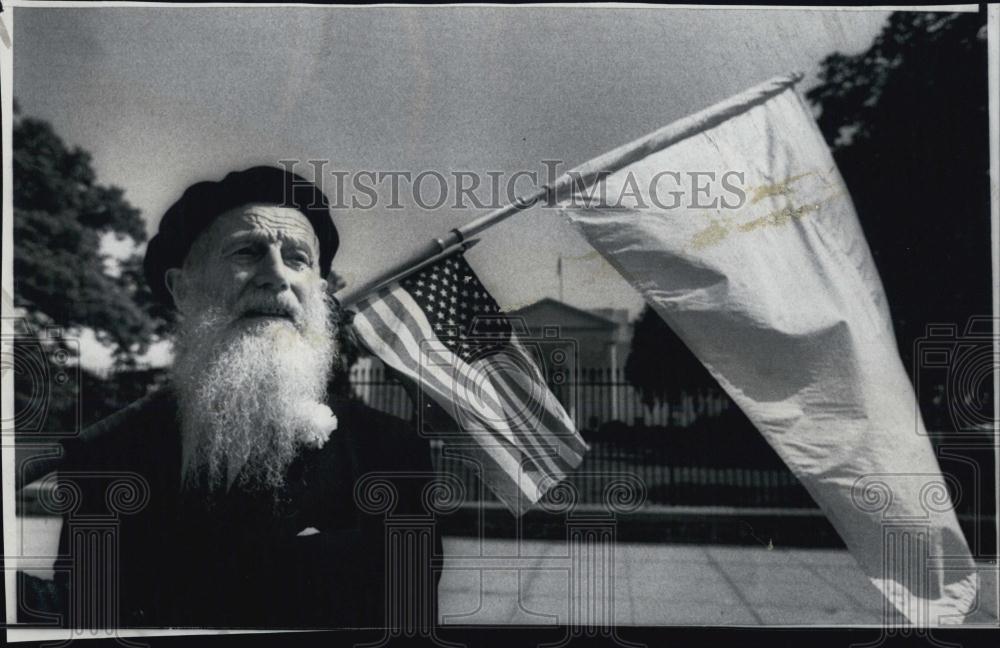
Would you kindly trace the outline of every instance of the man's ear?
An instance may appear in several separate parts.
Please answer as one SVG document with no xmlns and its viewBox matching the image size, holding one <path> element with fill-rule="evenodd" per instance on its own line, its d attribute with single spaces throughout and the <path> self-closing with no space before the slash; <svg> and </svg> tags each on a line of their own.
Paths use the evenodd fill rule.
<svg viewBox="0 0 1000 648">
<path fill-rule="evenodd" d="M 164 279 L 168 291 L 172 296 L 175 306 L 178 311 L 183 313 L 183 309 L 182 304 L 184 303 L 186 294 L 186 283 L 183 270 L 179 268 L 171 268 L 166 270 Z"/>
</svg>

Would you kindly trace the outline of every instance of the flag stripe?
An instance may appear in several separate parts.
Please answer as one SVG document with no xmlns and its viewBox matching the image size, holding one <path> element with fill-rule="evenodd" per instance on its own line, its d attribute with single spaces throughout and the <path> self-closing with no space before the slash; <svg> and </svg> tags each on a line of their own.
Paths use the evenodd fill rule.
<svg viewBox="0 0 1000 648">
<path fill-rule="evenodd" d="M 422 373 L 429 373 L 439 378 L 440 394 L 454 397 L 454 390 L 447 385 L 475 385 L 484 389 L 482 406 L 490 420 L 503 420 L 503 407 L 491 384 L 481 372 L 458 358 L 446 346 L 433 344 L 435 337 L 423 313 L 412 300 L 406 291 L 400 288 L 373 307 L 386 318 L 385 309 L 401 323 L 400 340 L 405 343 L 412 358 L 417 359 L 415 372 L 418 379 Z M 464 406 L 468 402 L 464 399 L 455 399 L 455 404 Z M 503 435 L 507 430 L 494 427 L 495 431 Z M 512 442 L 509 435 L 506 440 Z"/>
<path fill-rule="evenodd" d="M 529 456 L 534 456 L 545 465 L 548 472 L 555 474 L 561 478 L 570 470 L 560 464 L 562 459 L 552 451 L 551 446 L 547 448 L 533 438 L 532 433 L 518 432 L 518 426 L 516 425 L 511 428 L 526 449 L 530 449 Z M 510 387 L 502 377 L 493 376 L 494 384 L 503 394 L 508 402 L 519 403 L 513 409 L 518 409 L 513 415 L 520 418 L 527 406 L 512 393 Z M 540 423 L 536 415 L 528 410 L 529 415 L 535 424 L 533 427 L 537 430 L 541 427 Z"/>
<path fill-rule="evenodd" d="M 451 402 L 448 398 L 452 391 L 446 386 L 455 383 L 457 379 L 452 372 L 457 365 L 449 363 L 432 364 L 416 359 L 424 357 L 408 325 L 412 318 L 401 319 L 389 306 L 391 296 L 373 305 L 370 313 L 375 316 L 372 321 L 383 329 L 374 335 L 392 333 L 412 354 L 393 354 L 394 367 L 419 382 L 422 377 L 428 384 L 429 391 L 437 397 L 444 397 L 444 402 L 440 403 L 447 411 L 450 406 L 459 406 L 466 412 L 480 419 L 484 416 L 473 408 L 466 407 L 465 401 Z M 495 402 L 485 404 L 489 409 L 486 414 L 493 418 L 500 418 L 500 408 L 492 409 Z M 505 438 L 501 435 L 490 435 L 497 442 L 510 444 L 511 440 Z M 495 431 L 487 427 L 488 432 Z"/>
<path fill-rule="evenodd" d="M 570 453 L 568 460 L 575 461 L 573 468 L 580 463 L 588 448 L 576 432 L 573 421 L 562 407 L 558 400 L 549 390 L 544 388 L 545 380 L 537 366 L 530 358 L 515 336 L 509 352 L 521 360 L 515 366 L 528 368 L 532 372 L 532 376 L 516 371 L 511 373 L 501 372 L 506 376 L 514 380 L 522 392 L 531 393 L 534 388 L 541 386 L 541 401 L 546 417 L 538 432 L 556 446 L 564 449 Z"/>
<path fill-rule="evenodd" d="M 543 374 L 513 334 L 511 324 L 500 314 L 498 306 L 460 254 L 441 260 L 359 302 L 353 324 L 360 338 L 379 359 L 414 383 L 458 423 L 458 434 L 444 440 L 457 451 L 481 461 L 483 482 L 517 515 L 580 464 L 587 447 L 575 430 L 575 424 L 548 388 Z"/>
<path fill-rule="evenodd" d="M 503 435 L 510 430 L 502 430 L 490 424 L 490 420 L 502 420 L 502 410 L 492 397 L 487 417 L 461 399 L 454 399 L 447 385 L 457 383 L 457 378 L 449 372 L 466 365 L 460 362 L 436 364 L 430 367 L 414 359 L 421 356 L 419 346 L 413 338 L 413 332 L 410 328 L 411 322 L 420 321 L 409 312 L 410 317 L 402 318 L 390 307 L 396 301 L 395 305 L 406 312 L 401 302 L 392 298 L 405 296 L 405 290 L 394 291 L 355 317 L 355 326 L 368 344 L 369 337 L 375 340 L 396 339 L 408 349 L 413 352 L 413 356 L 396 353 L 390 349 L 380 351 L 384 360 L 391 366 L 416 382 L 423 384 L 427 392 L 446 411 L 456 406 L 477 420 L 487 434 L 478 431 L 468 435 L 480 445 L 485 454 L 504 470 L 513 482 L 518 482 L 522 461 L 526 459 L 533 470 L 539 470 L 534 460 L 520 451 L 515 443 Z M 529 473 L 528 477 L 537 491 L 538 483 Z"/>
<path fill-rule="evenodd" d="M 510 481 L 517 483 L 517 476 L 520 469 L 515 457 L 516 449 L 510 448 L 503 452 L 502 444 L 506 440 L 493 438 L 493 443 L 486 443 L 482 454 L 486 456 L 509 476 Z M 387 328 L 390 332 L 394 328 L 370 311 L 368 316 L 355 317 L 355 325 L 359 333 L 366 341 L 371 338 L 383 339 Z M 400 356 L 390 349 L 381 348 L 382 359 L 388 364 L 413 380 L 417 380 L 416 366 L 405 356 Z M 443 407 L 447 409 L 452 403 L 445 397 L 441 397 L 448 392 L 437 382 L 438 378 L 425 374 L 423 385 L 431 397 Z M 478 443 L 483 444 L 482 435 L 471 435 Z M 476 412 L 470 412 L 471 415 L 476 416 Z"/>
<path fill-rule="evenodd" d="M 442 345 L 433 345 L 433 352 L 440 354 L 439 363 L 420 362 L 416 373 L 428 372 L 438 378 L 435 385 L 439 403 L 447 412 L 449 407 L 460 406 L 464 411 L 473 413 L 483 427 L 507 452 L 517 454 L 519 463 L 528 462 L 529 469 L 544 474 L 537 462 L 536 457 L 525 451 L 524 441 L 511 426 L 500 426 L 497 422 L 506 422 L 505 410 L 502 404 L 504 400 L 500 398 L 487 374 L 478 368 L 463 361 Z M 433 342 L 434 334 L 422 311 L 405 290 L 400 288 L 384 298 L 375 312 L 380 312 L 385 305 L 402 324 L 409 336 L 402 336 L 402 340 L 413 343 L 416 350 L 412 355 L 423 360 L 427 355 L 415 341 L 413 325 L 416 329 L 416 335 L 426 342 Z M 475 403 L 463 398 L 456 398 L 454 391 L 445 387 L 450 384 L 476 385 L 484 390 L 482 394 L 487 411 L 485 417 L 478 410 Z M 480 430 L 471 433 L 480 444 L 484 444 Z M 428 348 L 425 342 L 423 349 Z"/>
<path fill-rule="evenodd" d="M 521 435 L 525 442 L 530 445 L 552 470 L 558 471 L 560 475 L 564 475 L 573 470 L 579 463 L 579 458 L 576 464 L 569 464 L 558 452 L 559 442 L 553 439 L 547 433 L 553 424 L 562 425 L 563 421 L 557 421 L 543 406 L 541 416 L 532 410 L 531 395 L 526 393 L 523 386 L 508 371 L 498 368 L 492 375 L 495 386 L 505 394 L 507 401 L 515 403 L 521 408 L 515 416 L 521 413 L 527 413 L 538 436 L 543 438 L 537 442 L 530 433 Z"/>
</svg>

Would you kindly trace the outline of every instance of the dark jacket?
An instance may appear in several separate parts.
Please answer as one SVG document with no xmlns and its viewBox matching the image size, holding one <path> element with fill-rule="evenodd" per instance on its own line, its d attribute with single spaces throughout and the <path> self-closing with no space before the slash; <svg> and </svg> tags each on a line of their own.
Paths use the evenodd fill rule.
<svg viewBox="0 0 1000 648">
<path fill-rule="evenodd" d="M 135 403 L 84 432 L 79 438 L 64 443 L 68 469 L 60 472 L 60 483 L 75 485 L 80 500 L 65 512 L 56 577 L 68 592 L 68 607 L 78 615 L 108 614 L 111 603 L 94 591 L 112 591 L 106 577 L 117 578 L 118 627 L 391 627 L 407 606 L 436 612 L 436 577 L 430 563 L 441 556 L 441 543 L 422 501 L 422 490 L 432 478 L 429 445 L 408 423 L 353 401 L 330 402 L 340 424 L 323 448 L 307 450 L 290 466 L 284 501 L 277 506 L 271 496 L 230 495 L 213 507 L 180 492 L 180 440 L 175 399 L 167 389 Z M 402 558 L 386 552 L 387 520 L 409 520 L 409 530 L 426 539 L 418 554 Z M 423 583 L 416 593 L 386 592 L 386 582 Z M 101 568 L 94 545 L 119 557 Z M 396 505 L 389 507 L 379 488 L 392 490 Z M 395 601 L 386 617 L 386 596 Z"/>
</svg>

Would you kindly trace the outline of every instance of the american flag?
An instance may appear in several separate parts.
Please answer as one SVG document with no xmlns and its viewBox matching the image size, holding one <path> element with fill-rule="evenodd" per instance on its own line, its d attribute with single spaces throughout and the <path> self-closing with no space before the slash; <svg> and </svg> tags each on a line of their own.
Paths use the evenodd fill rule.
<svg viewBox="0 0 1000 648">
<path fill-rule="evenodd" d="M 446 446 L 479 462 L 481 479 L 516 516 L 524 512 L 581 463 L 587 447 L 567 412 L 549 389 L 544 375 L 518 338 L 517 332 L 459 252 L 438 260 L 415 273 L 385 287 L 357 303 L 354 326 L 359 338 L 376 357 L 414 383 L 455 421 L 457 430 L 446 438 Z"/>
</svg>

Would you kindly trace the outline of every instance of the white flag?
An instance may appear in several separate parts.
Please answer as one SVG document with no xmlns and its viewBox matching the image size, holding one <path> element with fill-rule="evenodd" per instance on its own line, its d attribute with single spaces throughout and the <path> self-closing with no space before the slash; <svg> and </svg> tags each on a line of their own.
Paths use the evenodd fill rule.
<svg viewBox="0 0 1000 648">
<path fill-rule="evenodd" d="M 976 604 L 977 574 L 896 347 L 885 294 L 847 191 L 818 128 L 790 78 L 774 80 L 590 162 L 587 169 L 613 171 L 607 178 L 561 202 L 563 211 L 589 241 L 634 287 L 695 353 L 814 497 L 868 576 L 897 610 L 915 624 L 960 623 Z"/>
</svg>

